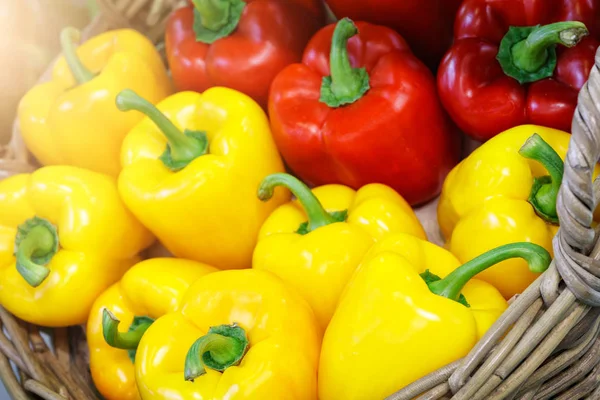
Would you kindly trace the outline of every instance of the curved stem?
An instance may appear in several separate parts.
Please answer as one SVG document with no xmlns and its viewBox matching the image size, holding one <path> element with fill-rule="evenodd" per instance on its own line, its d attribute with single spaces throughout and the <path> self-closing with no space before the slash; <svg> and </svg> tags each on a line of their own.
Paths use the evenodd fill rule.
<svg viewBox="0 0 600 400">
<path fill-rule="evenodd" d="M 194 7 L 194 20 L 193 27 L 196 41 L 209 44 L 213 43 L 219 39 L 228 36 L 236 29 L 239 23 L 246 5 L 245 0 L 192 0 Z"/>
<path fill-rule="evenodd" d="M 103 311 L 102 325 L 104 338 L 107 344 L 115 348 L 129 350 L 136 349 L 143 335 L 150 326 L 153 321 L 147 318 L 142 323 L 136 324 L 127 332 L 119 332 L 118 327 L 121 321 L 116 318 L 112 312 L 105 308 Z"/>
<path fill-rule="evenodd" d="M 576 21 L 565 21 L 537 27 L 528 35 L 527 39 L 514 44 L 512 48 L 512 56 L 513 62 L 519 69 L 530 72 L 534 72 L 540 69 L 548 60 L 548 49 L 558 44 L 570 47 L 574 46 L 585 36 L 589 33 L 586 27 L 583 23 Z"/>
<path fill-rule="evenodd" d="M 534 181 L 530 195 L 529 200 L 538 215 L 549 222 L 558 223 L 558 216 L 556 208 L 557 197 L 562 182 L 564 170 L 564 163 L 556 151 L 537 134 L 533 134 L 525 143 L 519 151 L 522 156 L 536 161 L 543 165 L 548 172 L 549 176 L 538 178 Z"/>
<path fill-rule="evenodd" d="M 428 285 L 431 291 L 436 294 L 454 300 L 458 300 L 460 294 L 466 283 L 479 273 L 502 261 L 513 258 L 522 258 L 529 263 L 529 269 L 533 272 L 540 273 L 545 271 L 551 263 L 551 255 L 542 247 L 532 243 L 524 242 L 504 245 L 483 254 L 464 264 L 455 270 L 443 279 L 433 282 Z"/>
<path fill-rule="evenodd" d="M 353 68 L 350 63 L 347 47 L 348 40 L 359 32 L 353 22 L 348 18 L 343 18 L 337 24 L 333 34 L 330 55 L 330 76 L 323 79 L 323 83 L 321 89 L 321 101 L 332 107 L 337 107 L 341 105 L 356 102 L 369 88 L 369 76 L 364 68 Z"/>
<path fill-rule="evenodd" d="M 71 72 L 78 84 L 82 84 L 89 81 L 94 78 L 94 74 L 85 67 L 77 55 L 75 43 L 80 41 L 80 31 L 72 27 L 65 27 L 60 34 L 60 39 L 63 55 Z"/>
<path fill-rule="evenodd" d="M 275 187 L 282 186 L 290 190 L 298 200 L 307 214 L 308 220 L 308 230 L 311 231 L 323 226 L 338 222 L 334 217 L 325 210 L 319 201 L 309 188 L 302 182 L 293 176 L 285 173 L 276 173 L 266 177 L 259 186 L 258 193 L 259 200 L 265 201 L 269 200 L 273 195 Z"/>
<path fill-rule="evenodd" d="M 206 373 L 205 367 L 207 368 L 219 371 L 223 371 L 229 367 L 240 363 L 248 347 L 248 341 L 244 330 L 235 324 L 231 325 L 222 325 L 210 328 L 209 332 L 205 335 L 196 340 L 189 350 L 186 356 L 184 374 L 185 380 L 192 381 L 198 377 Z"/>
<path fill-rule="evenodd" d="M 16 267 L 21 276 L 33 287 L 37 287 L 46 279 L 51 270 L 45 266 L 51 259 L 58 250 L 58 237 L 56 228 L 48 221 L 42 218 L 34 217 L 20 226 L 16 238 Z"/>
<path fill-rule="evenodd" d="M 159 110 L 152 104 L 129 89 L 125 89 L 118 94 L 116 98 L 116 104 L 118 109 L 122 111 L 136 110 L 142 113 L 152 120 L 165 136 L 168 142 L 167 152 L 169 157 L 162 159 L 166 166 L 172 169 L 180 169 L 198 157 L 207 152 L 207 141 L 204 133 L 182 132 Z"/>
<path fill-rule="evenodd" d="M 227 24 L 230 13 L 230 2 L 226 0 L 192 0 L 193 3 L 196 9 L 201 16 L 201 24 L 207 29 L 215 31 L 220 29 Z"/>
</svg>

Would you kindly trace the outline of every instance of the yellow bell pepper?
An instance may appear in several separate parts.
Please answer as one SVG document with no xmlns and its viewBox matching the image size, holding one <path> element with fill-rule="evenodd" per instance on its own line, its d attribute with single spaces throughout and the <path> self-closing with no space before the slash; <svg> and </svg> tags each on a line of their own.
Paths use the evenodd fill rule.
<svg viewBox="0 0 600 400">
<path fill-rule="evenodd" d="M 322 335 L 312 311 L 302 298 L 273 275 L 267 272 L 248 269 L 215 272 L 202 277 L 191 286 L 181 303 L 180 311 L 168 314 L 156 320 L 144 334 L 138 347 L 136 357 L 136 377 L 141 396 L 145 400 L 160 399 L 179 400 L 198 399 L 261 400 L 272 399 L 317 400 L 317 367 Z"/>
<path fill-rule="evenodd" d="M 153 237 L 134 217 L 126 208 L 119 197 L 115 180 L 105 175 L 71 166 L 52 166 L 42 168 L 31 174 L 16 175 L 0 182 L 0 304 L 17 317 L 34 324 L 52 327 L 61 327 L 84 323 L 96 297 L 112 284 L 117 281 L 130 266 L 139 260 L 138 253 L 152 243 Z"/>
<path fill-rule="evenodd" d="M 562 180 L 563 164 L 570 138 L 569 133 L 533 125 L 525 125 L 513 128 L 498 135 L 477 149 L 450 172 L 444 184 L 438 207 L 438 219 L 442 232 L 447 240 L 447 247 L 462 262 L 466 262 L 487 251 L 504 244 L 516 242 L 531 242 L 542 246 L 552 254 L 552 240 L 558 230 L 556 208 L 556 197 Z M 498 288 L 507 299 L 522 291 L 537 278 L 538 274 L 529 271 L 526 262 L 520 259 L 512 259 L 503 262 L 483 272 L 479 277 Z"/>
<path fill-rule="evenodd" d="M 142 336 L 155 319 L 165 314 L 176 311 L 186 291 L 197 279 L 217 269 L 204 264 L 186 260 L 170 258 L 156 258 L 140 262 L 127 271 L 120 281 L 109 288 L 96 299 L 89 316 L 87 327 L 87 338 L 90 354 L 90 369 L 96 387 L 106 400 L 135 400 L 140 398 L 135 379 L 134 360 L 137 347 Z"/>
<path fill-rule="evenodd" d="M 172 92 L 171 84 L 159 54 L 150 41 L 139 32 L 129 29 L 110 31 L 94 37 L 75 50 L 74 42 L 79 40 L 79 32 L 73 28 L 67 28 L 61 32 L 63 55 L 54 66 L 51 80 L 34 87 L 21 99 L 18 111 L 18 118 L 23 138 L 29 150 L 44 165 L 72 165 L 115 176 L 120 172 L 120 151 L 123 138 L 142 118 L 138 115 L 122 115 L 114 105 L 115 96 L 126 87 L 134 89 L 151 101 L 157 103 Z"/>
<path fill-rule="evenodd" d="M 270 271 L 283 279 L 286 284 L 295 288 L 311 305 L 323 329 L 327 326 L 335 309 L 339 297 L 350 277 L 370 247 L 377 241 L 391 233 L 402 232 L 424 239 L 426 235 L 419 221 L 408 203 L 392 189 L 382 184 L 371 184 L 364 186 L 357 191 L 343 185 L 325 185 L 311 190 L 296 178 L 286 174 L 276 174 L 266 177 L 259 190 L 259 197 L 265 201 L 272 197 L 275 186 L 282 186 L 291 190 L 299 200 L 282 205 L 271 214 L 261 229 L 253 258 L 253 268 Z"/>
<path fill-rule="evenodd" d="M 407 235 L 397 235 L 375 245 L 358 268 L 346 288 L 324 337 L 318 375 L 320 400 L 382 399 L 433 371 L 465 356 L 490 326 L 507 307 L 506 301 L 492 285 L 470 278 L 496 263 L 507 258 L 520 257 L 526 259 L 533 270 L 544 271 L 551 262 L 550 254 L 541 247 L 530 243 L 514 243 L 497 248 L 457 268 L 458 262 L 450 253 L 434 245 Z"/>
<path fill-rule="evenodd" d="M 122 150 L 123 170 L 119 178 L 119 190 L 125 202 L 134 213 L 160 240 L 170 252 L 178 257 L 204 262 L 222 269 L 234 269 L 249 268 L 260 227 L 271 211 L 289 198 L 289 193 L 281 192 L 272 203 L 261 203 L 256 197 L 256 190 L 262 178 L 271 173 L 283 171 L 284 167 L 271 135 L 267 118 L 262 109 L 246 95 L 230 89 L 217 87 L 200 94 L 193 92 L 180 92 L 166 99 L 156 107 L 130 91 L 124 91 L 117 98 L 118 107 L 123 111 L 137 110 L 147 115 L 125 138 Z"/>
</svg>

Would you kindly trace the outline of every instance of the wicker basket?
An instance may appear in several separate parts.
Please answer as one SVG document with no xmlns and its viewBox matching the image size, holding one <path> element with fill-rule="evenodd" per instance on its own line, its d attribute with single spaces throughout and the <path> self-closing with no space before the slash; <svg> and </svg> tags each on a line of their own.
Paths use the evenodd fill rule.
<svg viewBox="0 0 600 400">
<path fill-rule="evenodd" d="M 580 93 L 578 107 L 572 128 L 573 135 L 565 166 L 565 175 L 558 202 L 561 229 L 554 241 L 555 259 L 549 269 L 523 293 L 512 300 L 509 308 L 468 355 L 390 396 L 389 400 L 430 399 L 560 399 L 600 399 L 600 260 L 599 229 L 591 228 L 596 199 L 600 193 L 600 181 L 592 183 L 592 169 L 600 157 L 600 49 L 596 56 L 596 63 L 589 80 Z M 0 306 L 0 377 L 12 398 L 20 400 L 32 398 L 31 393 L 48 400 L 81 399 L 98 399 L 89 372 L 87 348 L 84 329 L 80 326 L 61 329 L 46 330 L 18 320 Z M 101 11 L 83 32 L 84 39 L 110 29 L 129 27 L 139 30 L 160 46 L 167 15 L 186 0 L 97 0 Z M 21 137 L 19 126 L 15 123 L 12 139 L 8 146 L 0 149 L 0 180 L 15 173 L 32 171 L 38 166 L 27 150 Z M 416 211 L 424 226 L 431 241 L 439 244 L 443 242 L 436 220 L 436 201 Z M 53 350 L 49 348 L 40 332 L 50 333 Z M 40 80 L 48 80 L 50 67 Z M 160 248 L 153 250 L 164 256 Z"/>
<path fill-rule="evenodd" d="M 548 270 L 543 274 L 523 293 L 515 298 L 507 310 L 465 358 L 447 366 L 390 396 L 388 400 L 431 399 L 491 400 L 508 399 L 555 399 L 559 400 L 600 399 L 600 229 L 592 229 L 593 214 L 600 196 L 600 180 L 592 181 L 593 170 L 600 157 L 600 48 L 588 81 L 579 94 L 578 105 L 572 125 L 572 136 L 565 163 L 564 180 L 559 194 L 557 206 L 561 227 L 553 242 L 555 258 Z"/>
</svg>

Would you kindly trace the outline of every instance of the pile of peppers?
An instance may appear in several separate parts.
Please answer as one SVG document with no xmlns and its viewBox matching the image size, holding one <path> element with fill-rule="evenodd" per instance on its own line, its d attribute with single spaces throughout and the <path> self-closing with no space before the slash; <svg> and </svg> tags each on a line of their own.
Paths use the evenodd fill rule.
<svg viewBox="0 0 600 400">
<path fill-rule="evenodd" d="M 552 240 L 560 225 L 556 209 L 577 95 L 592 67 L 600 33 L 600 0 L 469 0 L 427 1 L 302 0 L 188 0 L 168 18 L 165 37 L 166 65 L 154 44 L 136 30 L 112 30 L 81 42 L 80 32 L 67 26 L 61 33 L 62 54 L 53 67 L 51 79 L 32 88 L 20 101 L 17 121 L 28 149 L 41 168 L 0 180 L 0 305 L 25 322 L 49 327 L 86 324 L 91 374 L 97 390 L 108 400 L 263 399 L 323 400 L 384 398 L 420 378 L 467 355 L 508 307 L 508 300 L 524 291 L 552 263 Z M 414 208 L 439 197 L 437 220 L 446 242 L 444 248 L 432 243 Z M 468 156 L 462 150 L 466 136 L 480 143 Z M 151 257 L 160 246 L 167 255 Z"/>
</svg>

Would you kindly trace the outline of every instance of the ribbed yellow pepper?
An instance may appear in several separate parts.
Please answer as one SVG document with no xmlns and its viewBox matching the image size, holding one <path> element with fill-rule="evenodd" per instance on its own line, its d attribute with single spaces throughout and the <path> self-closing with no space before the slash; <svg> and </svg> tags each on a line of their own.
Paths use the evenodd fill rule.
<svg viewBox="0 0 600 400">
<path fill-rule="evenodd" d="M 276 186 L 288 187 L 299 200 L 282 205 L 271 214 L 261 229 L 253 258 L 253 268 L 270 271 L 283 279 L 286 284 L 295 288 L 311 305 L 323 329 L 327 326 L 335 309 L 339 297 L 350 277 L 368 250 L 375 242 L 392 233 L 403 232 L 425 239 L 426 235 L 419 221 L 408 203 L 392 189 L 382 184 L 369 184 L 356 191 L 343 185 L 325 185 L 311 190 L 296 178 L 286 174 L 274 174 L 264 179 L 259 191 L 259 197 L 267 201 L 272 195 Z"/>
<path fill-rule="evenodd" d="M 90 369 L 96 387 L 106 400 L 135 400 L 140 398 L 135 379 L 134 360 L 137 347 L 142 336 L 155 319 L 165 314 L 177 311 L 179 304 L 188 288 L 199 278 L 211 272 L 215 272 L 216 268 L 198 262 L 172 258 L 156 258 L 140 262 L 127 271 L 120 281 L 113 285 L 99 296 L 94 303 L 87 323 L 87 338 L 90 354 Z"/>
<path fill-rule="evenodd" d="M 531 242 L 542 246 L 552 254 L 552 239 L 558 230 L 556 208 L 556 197 L 562 180 L 563 164 L 570 138 L 569 133 L 533 125 L 525 125 L 510 129 L 496 136 L 477 149 L 450 172 L 444 184 L 438 207 L 438 219 L 442 232 L 447 240 L 447 247 L 462 262 L 466 262 L 487 251 L 504 244 L 516 242 Z M 539 276 L 529 270 L 525 261 L 511 258 L 483 272 L 479 277 L 498 288 L 507 299 L 522 291 Z"/>
<path fill-rule="evenodd" d="M 181 400 L 195 399 L 264 400 L 270 399 L 317 400 L 317 371 L 321 334 L 312 310 L 298 294 L 286 286 L 275 276 L 267 272 L 249 269 L 216 272 L 202 277 L 191 286 L 181 303 L 181 311 L 168 314 L 156 320 L 144 334 L 137 350 L 136 359 L 136 377 L 142 400 L 158 399 Z"/>
<path fill-rule="evenodd" d="M 17 175 L 0 181 L 0 304 L 17 317 L 34 324 L 53 327 L 61 327 L 84 323 L 96 297 L 112 284 L 117 281 L 130 266 L 139 260 L 138 253 L 152 243 L 153 237 L 134 217 L 126 208 L 119 197 L 115 180 L 105 175 L 71 166 L 52 166 L 42 168 L 31 174 Z"/>
<path fill-rule="evenodd" d="M 122 115 L 115 106 L 115 97 L 122 89 L 129 88 L 136 90 L 150 101 L 157 102 L 170 94 L 172 90 L 168 75 L 159 54 L 150 41 L 139 32 L 129 29 L 110 31 L 94 37 L 75 50 L 74 42 L 79 40 L 79 32 L 72 28 L 66 28 L 61 35 L 64 56 L 59 59 L 53 69 L 52 79 L 31 89 L 20 102 L 18 116 L 24 141 L 31 152 L 43 165 L 72 165 L 116 176 L 120 170 L 120 151 L 123 138 L 141 119 L 140 115 Z"/>
<path fill-rule="evenodd" d="M 136 215 L 161 241 L 170 252 L 179 257 L 208 263 L 222 269 L 250 268 L 252 255 L 260 227 L 271 211 L 289 199 L 289 193 L 281 191 L 271 203 L 261 203 L 256 196 L 256 189 L 264 176 L 285 170 L 274 143 L 265 113 L 252 99 L 234 90 L 216 87 L 201 94 L 190 92 L 180 92 L 166 99 L 155 107 L 131 91 L 123 91 L 116 100 L 121 110 L 139 110 L 148 116 L 129 133 L 123 142 L 122 155 L 123 170 L 119 178 L 119 190 L 125 202 Z"/>
<path fill-rule="evenodd" d="M 545 270 L 551 262 L 550 254 L 541 247 L 530 243 L 509 244 L 489 252 L 457 268 L 459 263 L 449 252 L 434 245 L 407 235 L 400 235 L 387 238 L 373 247 L 348 284 L 324 336 L 319 369 L 319 400 L 382 399 L 416 380 L 466 355 L 485 332 L 507 307 L 506 301 L 492 285 L 470 278 L 499 261 L 513 257 L 524 257 L 537 272 Z"/>
</svg>

